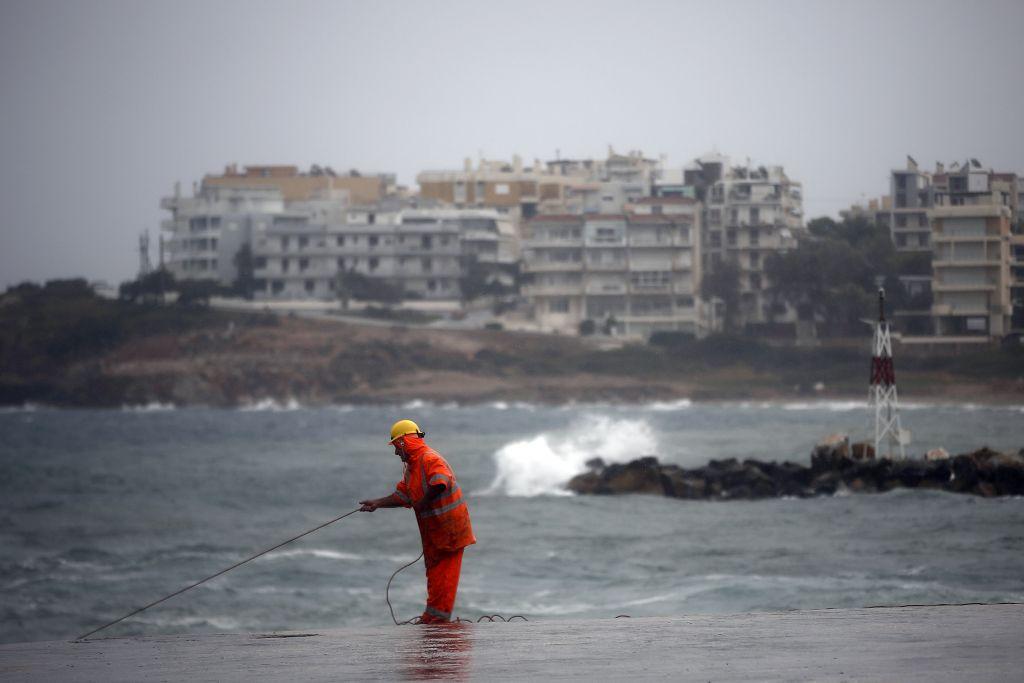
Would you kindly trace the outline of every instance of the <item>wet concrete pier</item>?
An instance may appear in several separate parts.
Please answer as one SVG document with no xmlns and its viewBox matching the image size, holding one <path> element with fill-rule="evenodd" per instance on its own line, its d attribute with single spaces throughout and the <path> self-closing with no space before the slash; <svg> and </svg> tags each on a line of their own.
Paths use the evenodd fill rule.
<svg viewBox="0 0 1024 683">
<path fill-rule="evenodd" d="M 465 624 L 325 630 L 273 633 L 95 639 L 87 642 L 46 642 L 0 645 L 0 679 L 7 681 L 273 680 L 458 679 L 637 679 L 668 678 L 686 680 L 897 680 L 904 681 L 1019 680 L 1024 669 L 1024 604 L 1001 604 L 821 610 L 717 616 Z"/>
</svg>

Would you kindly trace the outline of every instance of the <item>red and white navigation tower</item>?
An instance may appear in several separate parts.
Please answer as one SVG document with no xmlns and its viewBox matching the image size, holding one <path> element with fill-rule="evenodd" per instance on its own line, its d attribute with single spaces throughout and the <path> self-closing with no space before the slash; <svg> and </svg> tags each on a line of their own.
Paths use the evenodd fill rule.
<svg viewBox="0 0 1024 683">
<path fill-rule="evenodd" d="M 885 298 L 884 289 L 879 288 L 879 318 L 874 334 L 869 395 L 869 403 L 874 410 L 875 418 L 875 431 L 874 444 L 876 455 L 881 456 L 881 446 L 885 443 L 889 459 L 893 457 L 893 445 L 898 445 L 900 458 L 905 458 L 905 445 L 910 444 L 910 432 L 902 429 L 898 407 L 898 400 L 892 353 L 892 346 L 889 325 L 885 318 L 884 306 Z"/>
</svg>

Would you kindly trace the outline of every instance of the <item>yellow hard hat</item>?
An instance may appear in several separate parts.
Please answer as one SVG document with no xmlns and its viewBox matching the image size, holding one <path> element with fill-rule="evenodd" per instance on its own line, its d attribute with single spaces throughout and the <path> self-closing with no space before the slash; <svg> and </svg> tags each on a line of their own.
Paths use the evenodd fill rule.
<svg viewBox="0 0 1024 683">
<path fill-rule="evenodd" d="M 425 436 L 425 432 L 421 431 L 417 424 L 413 421 L 408 419 L 402 419 L 393 424 L 390 431 L 391 438 L 389 443 L 393 443 L 398 438 L 410 434 L 415 434 L 421 437 Z"/>
</svg>

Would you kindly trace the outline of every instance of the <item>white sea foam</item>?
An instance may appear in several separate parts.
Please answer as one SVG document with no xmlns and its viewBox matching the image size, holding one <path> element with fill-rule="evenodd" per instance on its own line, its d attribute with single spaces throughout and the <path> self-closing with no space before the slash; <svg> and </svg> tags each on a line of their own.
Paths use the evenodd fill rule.
<svg viewBox="0 0 1024 683">
<path fill-rule="evenodd" d="M 672 401 L 658 401 L 647 404 L 645 407 L 650 410 L 660 412 L 669 412 L 683 410 L 691 408 L 693 404 L 691 400 L 685 398 Z"/>
<path fill-rule="evenodd" d="M 502 447 L 493 455 L 498 470 L 495 478 L 483 494 L 504 494 L 512 496 L 571 495 L 563 487 L 570 478 L 584 470 L 586 461 L 597 456 L 608 462 L 622 462 L 658 452 L 658 441 L 650 425 L 644 420 L 618 420 L 607 417 L 587 417 L 562 431 L 546 432 L 531 438 L 513 442 Z"/>
<path fill-rule="evenodd" d="M 299 557 L 309 557 L 339 561 L 354 561 L 359 562 L 363 561 L 384 560 L 397 563 L 407 563 L 413 560 L 415 556 L 395 555 L 368 555 L 335 551 L 327 549 L 307 548 L 294 549 L 278 551 L 267 555 L 267 559 L 281 559 Z"/>
<path fill-rule="evenodd" d="M 856 410 L 863 410 L 867 408 L 867 403 L 864 401 L 822 401 L 800 402 L 790 402 L 782 404 L 783 409 L 791 411 L 820 410 L 832 412 L 846 412 Z"/>
<path fill-rule="evenodd" d="M 156 401 L 153 401 L 145 404 L 129 405 L 122 405 L 122 411 L 127 412 L 133 412 L 142 413 L 155 412 L 172 411 L 176 409 L 176 406 L 172 403 L 164 403 Z"/>
<path fill-rule="evenodd" d="M 421 399 L 414 399 L 405 403 L 401 407 L 405 410 L 420 410 L 429 407 L 430 404 L 428 402 Z"/>
<path fill-rule="evenodd" d="M 282 412 L 299 410 L 301 406 L 296 399 L 290 398 L 282 404 L 271 398 L 266 398 L 243 406 L 239 409 L 244 412 Z"/>
</svg>

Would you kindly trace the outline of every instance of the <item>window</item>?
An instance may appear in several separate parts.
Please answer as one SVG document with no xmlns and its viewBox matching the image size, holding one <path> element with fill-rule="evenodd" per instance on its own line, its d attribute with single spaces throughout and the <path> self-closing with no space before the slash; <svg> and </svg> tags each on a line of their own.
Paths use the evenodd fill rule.
<svg viewBox="0 0 1024 683">
<path fill-rule="evenodd" d="M 896 227 L 906 227 L 907 223 L 907 216 L 903 214 L 898 214 L 896 217 Z"/>
<path fill-rule="evenodd" d="M 338 258 L 336 262 L 338 270 L 344 270 L 346 266 L 345 259 L 343 258 Z"/>
<path fill-rule="evenodd" d="M 550 313 L 569 313 L 569 301 L 565 298 L 556 298 L 550 300 L 548 304 L 548 309 Z"/>
<path fill-rule="evenodd" d="M 497 183 L 494 187 L 495 194 L 500 195 L 508 195 L 510 192 L 510 186 L 505 183 Z"/>
<path fill-rule="evenodd" d="M 756 224 L 760 222 L 759 208 L 753 207 L 749 209 L 750 215 L 750 221 L 752 224 Z"/>
<path fill-rule="evenodd" d="M 760 267 L 760 253 L 754 252 L 749 255 L 749 262 L 751 268 L 756 269 Z"/>
<path fill-rule="evenodd" d="M 378 236 L 374 235 L 370 235 L 368 239 L 370 247 L 374 247 L 378 245 L 379 241 L 379 240 Z"/>
<path fill-rule="evenodd" d="M 286 258 L 282 260 L 282 271 L 285 272 L 289 272 L 290 266 L 290 260 Z"/>
<path fill-rule="evenodd" d="M 432 262 L 430 258 L 422 258 L 421 261 L 421 265 L 422 271 L 427 272 L 432 272 Z"/>
<path fill-rule="evenodd" d="M 428 280 L 427 285 L 428 290 L 431 291 L 435 291 L 436 289 L 436 284 L 435 280 Z"/>
<path fill-rule="evenodd" d="M 370 212 L 372 213 L 368 213 L 367 218 L 368 224 L 372 225 L 375 224 L 375 217 L 376 219 L 375 213 Z"/>
<path fill-rule="evenodd" d="M 299 270 L 304 271 L 308 268 L 309 264 L 309 258 L 299 258 Z"/>
<path fill-rule="evenodd" d="M 258 257 L 254 259 L 254 267 L 258 269 L 265 269 L 267 266 L 267 261 L 265 257 Z"/>
<path fill-rule="evenodd" d="M 209 217 L 209 223 L 211 228 L 220 227 L 221 223 L 221 217 L 217 216 Z"/>
<path fill-rule="evenodd" d="M 676 303 L 677 307 L 684 308 L 693 308 L 694 304 L 694 297 L 680 297 L 676 299 Z"/>
<path fill-rule="evenodd" d="M 751 228 L 749 238 L 751 246 L 759 246 L 759 230 L 756 228 Z"/>
<path fill-rule="evenodd" d="M 720 248 L 722 245 L 722 235 L 720 231 L 712 231 L 710 234 L 710 239 L 711 247 L 716 248 Z"/>
<path fill-rule="evenodd" d="M 302 249 L 308 246 L 308 238 L 306 237 L 299 237 L 298 240 L 298 245 L 299 249 Z"/>
<path fill-rule="evenodd" d="M 719 225 L 721 222 L 721 210 L 717 208 L 709 209 L 708 217 L 708 221 L 710 225 Z"/>
<path fill-rule="evenodd" d="M 423 235 L 421 238 L 421 244 L 424 249 L 432 249 L 432 236 L 428 235 Z"/>
<path fill-rule="evenodd" d="M 285 284 L 281 281 L 271 281 L 271 289 L 273 293 L 277 294 L 282 292 Z"/>
<path fill-rule="evenodd" d="M 749 277 L 751 289 L 760 290 L 762 285 L 762 279 L 760 273 L 751 273 Z"/>
<path fill-rule="evenodd" d="M 631 281 L 634 286 L 642 288 L 661 288 L 669 285 L 669 273 L 666 271 L 636 271 L 631 274 Z"/>
<path fill-rule="evenodd" d="M 688 243 L 690 238 L 690 227 L 680 227 L 679 231 L 679 235 L 681 242 Z"/>
<path fill-rule="evenodd" d="M 736 229 L 727 229 L 727 244 L 729 247 L 733 247 L 737 246 L 737 233 Z"/>
<path fill-rule="evenodd" d="M 289 237 L 286 236 L 281 238 L 281 246 L 282 250 L 285 250 L 289 248 Z"/>
<path fill-rule="evenodd" d="M 730 209 L 730 219 L 729 217 L 730 224 L 736 225 L 739 220 L 739 216 L 738 209 L 732 208 L 734 209 Z"/>
<path fill-rule="evenodd" d="M 305 286 L 305 291 L 308 293 L 313 293 L 315 286 L 315 282 L 312 280 L 306 280 L 304 284 Z"/>
<path fill-rule="evenodd" d="M 377 269 L 379 265 L 379 259 L 376 257 L 370 257 L 368 261 L 368 266 L 370 271 L 373 271 Z"/>
<path fill-rule="evenodd" d="M 336 246 L 340 247 L 345 245 L 345 237 L 343 236 L 337 236 L 336 239 Z"/>
</svg>

